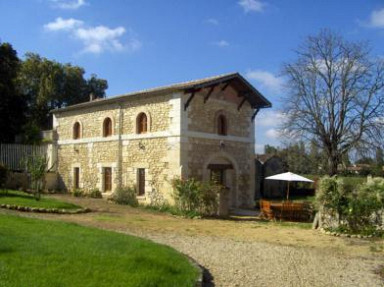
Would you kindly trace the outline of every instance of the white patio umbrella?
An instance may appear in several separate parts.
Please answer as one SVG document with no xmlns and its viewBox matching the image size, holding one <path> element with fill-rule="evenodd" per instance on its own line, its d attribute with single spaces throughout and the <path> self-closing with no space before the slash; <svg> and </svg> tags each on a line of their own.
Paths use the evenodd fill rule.
<svg viewBox="0 0 384 287">
<path fill-rule="evenodd" d="M 271 180 L 277 180 L 286 181 L 288 182 L 287 199 L 288 201 L 289 195 L 289 186 L 291 181 L 302 182 L 313 182 L 313 181 L 309 179 L 304 177 L 290 172 L 286 172 L 286 173 L 277 174 L 272 176 L 267 177 L 264 179 Z"/>
</svg>

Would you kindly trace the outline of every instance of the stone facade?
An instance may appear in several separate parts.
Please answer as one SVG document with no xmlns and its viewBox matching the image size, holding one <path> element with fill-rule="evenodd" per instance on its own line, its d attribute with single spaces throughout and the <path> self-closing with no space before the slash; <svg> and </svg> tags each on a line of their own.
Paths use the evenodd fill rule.
<svg viewBox="0 0 384 287">
<path fill-rule="evenodd" d="M 54 125 L 58 139 L 58 170 L 61 188 L 72 191 L 76 185 L 86 191 L 96 188 L 102 191 L 106 190 L 107 169 L 111 171 L 111 193 L 116 187 L 132 185 L 139 188 L 139 172 L 143 179 L 145 192 L 138 197 L 141 201 L 149 203 L 155 195 L 172 202 L 171 180 L 176 177 L 194 177 L 200 180 L 207 181 L 211 179 L 212 170 L 218 168 L 223 178 L 223 183 L 230 189 L 230 206 L 248 206 L 253 205 L 254 183 L 254 121 L 251 120 L 254 110 L 248 102 L 239 104 L 239 98 L 235 89 L 230 86 L 224 89 L 223 84 L 196 90 L 193 94 L 182 89 L 167 89 L 156 92 L 141 93 L 109 99 L 95 101 L 54 111 Z M 147 132 L 138 134 L 138 117 L 143 112 L 146 116 Z M 112 135 L 105 137 L 103 133 L 103 124 L 106 117 L 112 120 Z M 225 135 L 218 135 L 218 115 L 225 117 Z M 80 138 L 74 139 L 74 126 L 77 121 L 81 125 Z"/>
</svg>

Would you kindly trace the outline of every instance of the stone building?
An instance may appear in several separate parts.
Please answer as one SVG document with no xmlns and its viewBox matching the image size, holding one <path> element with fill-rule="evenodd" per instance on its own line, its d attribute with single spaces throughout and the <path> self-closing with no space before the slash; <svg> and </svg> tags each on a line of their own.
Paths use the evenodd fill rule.
<svg viewBox="0 0 384 287">
<path fill-rule="evenodd" d="M 206 181 L 214 178 L 230 189 L 230 206 L 248 206 L 253 203 L 255 180 L 254 173 L 254 147 L 255 143 L 254 126 L 254 119 L 260 109 L 270 107 L 271 103 L 238 73 L 234 73 L 142 91 L 105 99 L 98 99 L 52 111 L 55 130 L 57 134 L 57 166 L 61 188 L 68 190 L 80 188 L 86 191 L 96 188 L 107 194 L 113 192 L 119 186 L 136 186 L 139 201 L 148 203 L 155 197 L 160 196 L 171 201 L 171 180 L 177 177 L 185 178 L 190 177 Z"/>
</svg>

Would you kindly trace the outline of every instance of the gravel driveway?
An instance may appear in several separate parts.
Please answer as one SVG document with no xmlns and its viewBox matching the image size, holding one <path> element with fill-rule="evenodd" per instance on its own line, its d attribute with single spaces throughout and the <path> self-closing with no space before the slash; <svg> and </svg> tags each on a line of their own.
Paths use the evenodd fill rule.
<svg viewBox="0 0 384 287">
<path fill-rule="evenodd" d="M 331 237 L 309 230 L 287 227 L 273 227 L 273 223 L 261 225 L 256 222 L 238 222 L 218 220 L 189 220 L 108 203 L 103 200 L 79 199 L 71 197 L 60 197 L 60 199 L 72 202 L 84 206 L 90 207 L 94 212 L 76 215 L 62 215 L 23 213 L 21 215 L 48 219 L 74 222 L 84 225 L 117 231 L 149 239 L 162 244 L 168 245 L 193 258 L 209 272 L 212 278 L 211 283 L 205 286 L 309 286 L 313 287 L 328 286 L 356 286 L 369 287 L 384 286 L 384 281 L 374 272 L 380 265 L 384 265 L 384 241 L 378 241 L 380 252 L 369 251 L 372 242 L 359 239 L 345 239 Z M 15 212 L 1 210 L 0 212 Z"/>
<path fill-rule="evenodd" d="M 384 282 L 373 272 L 381 262 L 377 259 L 349 258 L 328 252 L 304 248 L 276 245 L 258 242 L 244 242 L 206 236 L 186 236 L 166 234 L 155 234 L 141 233 L 136 235 L 150 239 L 156 242 L 168 245 L 190 256 L 207 269 L 213 277 L 214 286 L 310 286 L 314 287 L 327 286 L 362 286 L 367 287 L 384 286 Z"/>
</svg>

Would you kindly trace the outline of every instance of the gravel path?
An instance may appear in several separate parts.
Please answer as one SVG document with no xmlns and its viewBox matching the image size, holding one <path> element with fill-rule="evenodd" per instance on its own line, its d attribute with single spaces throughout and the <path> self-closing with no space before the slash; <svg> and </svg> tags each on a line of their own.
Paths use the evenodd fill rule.
<svg viewBox="0 0 384 287">
<path fill-rule="evenodd" d="M 374 257 L 368 252 L 357 255 L 352 253 L 359 245 L 368 243 L 360 239 L 347 239 L 325 237 L 325 235 L 307 235 L 312 233 L 308 230 L 276 228 L 271 229 L 264 225 L 254 230 L 252 223 L 241 223 L 221 221 L 194 221 L 172 217 L 162 214 L 152 214 L 138 209 L 134 209 L 107 203 L 102 200 L 79 199 L 70 197 L 59 197 L 62 199 L 91 208 L 94 212 L 86 214 L 72 215 L 57 215 L 24 213 L 19 215 L 55 220 L 75 222 L 84 225 L 112 230 L 149 239 L 162 244 L 168 245 L 191 257 L 209 271 L 213 281 L 205 286 L 222 286 L 226 287 L 237 286 L 255 287 L 260 286 L 295 286 L 326 287 L 335 286 L 384 287 L 384 281 L 374 272 L 380 265 L 384 266 L 383 256 L 378 254 Z M 297 244 L 297 240 L 292 240 L 293 236 L 298 236 L 303 240 L 323 242 L 315 248 L 310 245 Z M 251 240 L 234 236 L 232 232 L 239 233 L 252 230 Z M 335 244 L 340 243 L 349 244 L 343 253 L 336 251 Z M 195 234 L 189 235 L 181 232 L 183 227 L 196 228 Z M 262 241 L 255 237 L 259 234 L 269 235 L 270 241 Z M 227 230 L 226 236 L 218 236 L 217 232 L 222 228 Z M 18 213 L 14 211 L 0 210 L 0 213 Z M 208 233 L 203 227 L 208 227 L 212 232 Z M 214 227 L 221 227 L 214 231 Z M 152 226 L 153 222 L 157 229 Z"/>
<path fill-rule="evenodd" d="M 168 245 L 192 257 L 209 271 L 213 278 L 214 286 L 309 286 L 313 287 L 328 286 L 362 286 L 367 287 L 384 286 L 384 282 L 372 272 L 381 263 L 378 259 L 346 258 L 327 252 L 305 248 L 275 245 L 257 242 L 244 242 L 205 236 L 187 236 L 164 234 L 153 234 L 141 233 L 136 235 L 150 239 L 156 242 Z"/>
</svg>

